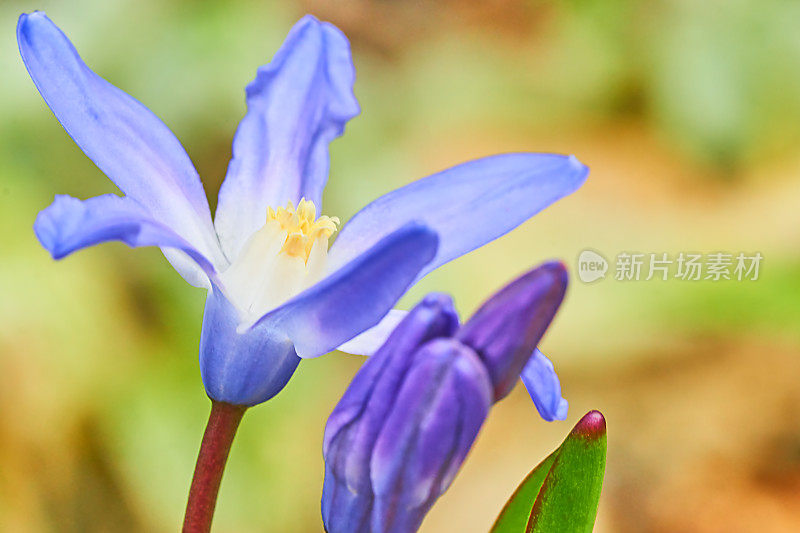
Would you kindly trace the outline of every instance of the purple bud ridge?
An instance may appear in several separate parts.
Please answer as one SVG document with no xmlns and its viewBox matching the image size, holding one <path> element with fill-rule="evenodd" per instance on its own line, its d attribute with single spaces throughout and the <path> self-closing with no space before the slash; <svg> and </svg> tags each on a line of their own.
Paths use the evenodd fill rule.
<svg viewBox="0 0 800 533">
<path fill-rule="evenodd" d="M 375 445 L 370 464 L 375 501 L 372 517 L 372 531 L 401 532 L 416 531 L 428 511 L 436 500 L 450 485 L 472 445 L 488 413 L 491 403 L 491 385 L 485 369 L 473 350 L 452 339 L 438 339 L 429 343 L 419 350 Z"/>
</svg>

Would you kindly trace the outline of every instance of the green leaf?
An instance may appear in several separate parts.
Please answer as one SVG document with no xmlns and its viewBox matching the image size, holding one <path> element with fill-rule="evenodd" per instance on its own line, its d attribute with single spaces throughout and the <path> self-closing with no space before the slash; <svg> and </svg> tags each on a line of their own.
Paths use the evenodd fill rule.
<svg viewBox="0 0 800 533">
<path fill-rule="evenodd" d="M 591 532 L 594 524 L 603 481 L 607 443 L 605 419 L 599 411 L 591 411 L 581 419 L 558 449 L 545 459 L 525 478 L 505 505 L 490 533 L 530 533 Z"/>
<path fill-rule="evenodd" d="M 504 506 L 490 533 L 520 533 L 525 530 L 534 502 L 557 455 L 557 450 L 546 458 L 530 472 Z"/>
</svg>

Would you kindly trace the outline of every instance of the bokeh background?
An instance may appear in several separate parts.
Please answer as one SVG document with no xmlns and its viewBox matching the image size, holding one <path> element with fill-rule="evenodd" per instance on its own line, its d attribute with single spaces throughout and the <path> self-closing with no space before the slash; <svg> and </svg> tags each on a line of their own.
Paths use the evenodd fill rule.
<svg viewBox="0 0 800 533">
<path fill-rule="evenodd" d="M 204 294 L 181 281 L 157 250 L 103 244 L 56 263 L 39 247 L 30 226 L 56 192 L 87 197 L 115 189 L 68 138 L 37 94 L 17 54 L 14 31 L 18 13 L 42 8 L 63 28 L 93 69 L 149 106 L 178 134 L 203 178 L 212 207 L 230 155 L 230 139 L 245 110 L 243 88 L 277 48 L 293 23 L 307 11 L 334 22 L 350 36 L 358 75 L 356 93 L 364 110 L 332 146 L 332 165 L 324 212 L 347 219 L 368 201 L 405 183 L 470 158 L 516 150 L 574 153 L 593 170 L 584 188 L 497 242 L 440 269 L 409 293 L 400 307 L 409 307 L 430 289 L 451 292 L 463 314 L 512 277 L 545 258 L 564 258 L 574 275 L 579 251 L 590 247 L 613 259 L 619 252 L 757 252 L 764 254 L 759 281 L 580 282 L 576 279 L 542 347 L 556 363 L 571 410 L 568 422 L 548 424 L 539 419 L 522 386 L 496 406 L 463 470 L 429 516 L 422 531 L 486 532 L 506 498 L 530 469 L 558 444 L 581 415 L 594 407 L 606 413 L 609 430 L 609 458 L 597 532 L 773 532 L 800 530 L 800 246 L 800 3 L 776 0 L 630 0 L 268 1 L 2 1 L 0 8 L 0 531 L 175 531 L 179 522 L 209 404 L 198 376 L 197 353 Z M 280 396 L 246 414 L 223 484 L 216 521 L 218 532 L 320 531 L 321 441 L 325 420 L 362 360 L 338 353 L 304 363 Z"/>
</svg>

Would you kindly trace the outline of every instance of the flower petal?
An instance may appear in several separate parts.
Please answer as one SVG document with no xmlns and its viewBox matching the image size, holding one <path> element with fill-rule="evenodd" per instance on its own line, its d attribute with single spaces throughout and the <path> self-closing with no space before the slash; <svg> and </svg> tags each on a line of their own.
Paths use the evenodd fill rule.
<svg viewBox="0 0 800 533">
<path fill-rule="evenodd" d="M 238 127 L 233 145 L 233 157 L 229 165 L 227 176 L 220 190 L 215 224 L 227 256 L 232 259 L 236 257 L 247 238 L 263 225 L 267 206 L 281 206 L 290 200 L 296 204 L 304 196 L 320 209 L 323 188 L 327 179 L 329 163 L 328 144 L 342 133 L 346 122 L 360 112 L 352 90 L 355 74 L 347 39 L 338 29 L 311 16 L 306 16 L 293 27 L 281 48 L 269 64 L 259 68 L 255 79 L 246 89 L 248 112 Z"/>
<path fill-rule="evenodd" d="M 20 16 L 17 29 L 17 35 L 20 52 L 27 69 L 41 95 L 68 133 L 87 155 L 127 196 L 140 203 L 153 220 L 170 228 L 196 250 L 219 266 L 224 261 L 213 230 L 207 200 L 197 173 L 181 145 L 167 127 L 151 112 L 139 102 L 99 77 L 86 66 L 69 40 L 41 11 Z"/>
<path fill-rule="evenodd" d="M 60 259 L 77 250 L 103 242 L 112 241 L 121 241 L 132 247 L 155 246 L 169 249 L 165 253 L 178 271 L 191 283 L 195 280 L 199 285 L 206 281 L 205 275 L 212 278 L 215 274 L 214 267 L 207 258 L 170 229 L 157 221 L 138 203 L 129 198 L 108 194 L 83 201 L 64 195 L 58 195 L 50 206 L 40 212 L 34 224 L 34 230 L 42 245 L 50 252 L 54 259 Z"/>
<path fill-rule="evenodd" d="M 545 421 L 565 420 L 568 412 L 568 402 L 562 398 L 560 382 L 551 361 L 537 349 L 536 349 L 521 373 L 521 378 L 539 413 Z"/>
<path fill-rule="evenodd" d="M 239 332 L 239 314 L 216 284 L 208 294 L 204 314 L 200 345 L 200 370 L 205 389 L 209 397 L 215 400 L 238 405 L 252 406 L 270 399 L 283 389 L 293 374 L 300 360 L 295 353 L 291 342 L 283 332 L 272 329 L 268 323 Z"/>
<path fill-rule="evenodd" d="M 404 293 L 423 267 L 435 256 L 437 244 L 436 234 L 426 227 L 411 223 L 388 235 L 367 251 L 323 280 L 261 318 L 255 325 L 269 323 L 273 329 L 283 331 L 293 341 L 297 354 L 304 358 L 315 357 L 329 352 L 378 323 Z"/>
<path fill-rule="evenodd" d="M 437 232 L 440 242 L 436 258 L 422 270 L 421 277 L 444 263 L 469 252 L 503 235 L 557 200 L 575 191 L 584 182 L 589 170 L 572 156 L 549 154 L 517 153 L 492 156 L 465 163 L 417 181 L 383 196 L 369 204 L 346 223 L 331 249 L 329 257 L 332 265 L 337 266 L 345 263 L 371 246 L 388 233 L 412 220 L 419 221 Z"/>
<path fill-rule="evenodd" d="M 396 327 L 407 315 L 408 311 L 392 309 L 377 325 L 365 331 L 359 335 L 339 346 L 337 349 L 344 352 L 356 355 L 371 356 L 376 350 L 382 346 Z"/>
</svg>

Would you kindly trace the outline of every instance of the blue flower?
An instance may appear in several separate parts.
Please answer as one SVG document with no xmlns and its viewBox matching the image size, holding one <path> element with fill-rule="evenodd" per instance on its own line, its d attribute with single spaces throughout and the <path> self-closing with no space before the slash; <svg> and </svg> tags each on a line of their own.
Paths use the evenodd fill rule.
<svg viewBox="0 0 800 533">
<path fill-rule="evenodd" d="M 326 529 L 329 533 L 403 533 L 416 531 L 436 499 L 445 492 L 461 466 L 493 404 L 509 393 L 524 368 L 542 366 L 540 352 L 531 355 L 562 301 L 566 286 L 566 272 L 560 263 L 548 263 L 516 279 L 491 298 L 461 328 L 449 297 L 430 294 L 402 320 L 383 346 L 362 366 L 328 420 L 324 438 L 325 476 L 321 508 Z M 530 392 L 547 408 L 564 403 L 555 373 L 551 378 L 531 382 Z"/>
<path fill-rule="evenodd" d="M 557 200 L 579 188 L 589 171 L 572 156 L 524 153 L 498 155 L 472 161 L 419 180 L 375 200 L 358 213 L 343 227 L 329 251 L 328 242 L 340 225 L 336 217 L 318 216 L 329 167 L 328 145 L 360 110 L 352 90 L 355 75 L 347 40 L 339 30 L 308 15 L 297 23 L 271 62 L 260 68 L 246 92 L 248 110 L 233 140 L 233 152 L 213 222 L 201 180 L 184 150 L 170 130 L 147 108 L 88 69 L 64 34 L 42 12 L 21 15 L 16 33 L 22 58 L 35 85 L 61 124 L 89 158 L 120 188 L 124 196 L 111 194 L 83 200 L 61 195 L 38 216 L 34 227 L 37 237 L 56 259 L 97 243 L 116 240 L 132 246 L 158 246 L 185 281 L 208 290 L 200 348 L 200 368 L 206 391 L 213 400 L 251 406 L 271 398 L 285 386 L 300 360 L 333 351 L 376 325 L 380 327 L 353 341 L 352 350 L 369 354 L 401 313 L 388 312 L 409 286 L 439 266 L 502 235 Z"/>
</svg>

